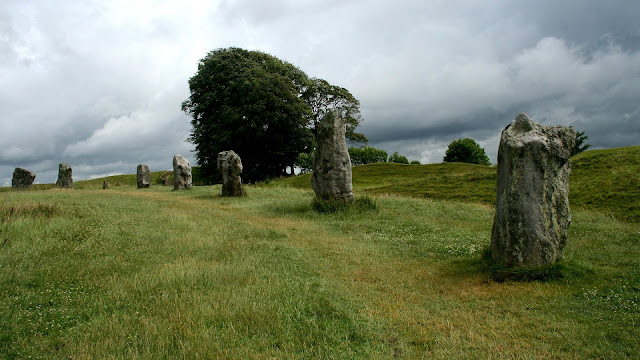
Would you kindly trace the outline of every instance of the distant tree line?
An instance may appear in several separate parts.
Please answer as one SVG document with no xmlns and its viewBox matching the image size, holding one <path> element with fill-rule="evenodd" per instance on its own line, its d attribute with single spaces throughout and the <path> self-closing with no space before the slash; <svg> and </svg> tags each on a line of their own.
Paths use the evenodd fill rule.
<svg viewBox="0 0 640 360">
<path fill-rule="evenodd" d="M 401 155 L 396 151 L 390 157 L 385 150 L 376 148 L 371 146 L 363 145 L 365 146 L 353 146 L 348 148 L 349 155 L 351 160 L 352 166 L 369 164 L 373 163 L 396 162 L 394 163 L 410 164 L 409 160 L 405 156 Z M 301 153 L 295 162 L 295 166 L 299 168 L 302 174 L 312 171 L 312 162 L 313 154 Z M 420 162 L 415 160 L 410 163 L 412 164 L 420 164 Z"/>
</svg>

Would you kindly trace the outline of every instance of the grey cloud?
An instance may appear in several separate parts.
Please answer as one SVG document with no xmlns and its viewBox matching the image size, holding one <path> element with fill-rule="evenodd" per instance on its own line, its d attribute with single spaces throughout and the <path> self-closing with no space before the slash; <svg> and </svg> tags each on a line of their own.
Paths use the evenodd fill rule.
<svg viewBox="0 0 640 360">
<path fill-rule="evenodd" d="M 595 148 L 637 144 L 640 83 L 640 4 L 619 0 L 516 1 L 502 0 L 486 2 L 467 0 L 436 2 L 418 0 L 386 1 L 378 0 L 322 1 L 318 0 L 262 2 L 242 0 L 201 3 L 193 6 L 167 2 L 150 5 L 124 1 L 80 3 L 62 0 L 53 3 L 4 0 L 0 6 L 0 173 L 0 183 L 7 183 L 15 166 L 33 166 L 40 181 L 55 181 L 59 161 L 69 161 L 78 177 L 129 172 L 141 161 L 162 166 L 177 152 L 188 157 L 193 145 L 186 143 L 190 120 L 180 112 L 180 104 L 188 95 L 187 79 L 196 71 L 197 62 L 210 50 L 234 45 L 268 52 L 334 84 L 348 88 L 360 101 L 365 120 L 361 129 L 375 146 L 403 153 L 412 160 L 440 162 L 448 143 L 455 138 L 472 137 L 482 145 L 494 162 L 499 132 L 522 110 L 534 119 L 546 125 L 565 124 L 586 132 Z"/>
</svg>

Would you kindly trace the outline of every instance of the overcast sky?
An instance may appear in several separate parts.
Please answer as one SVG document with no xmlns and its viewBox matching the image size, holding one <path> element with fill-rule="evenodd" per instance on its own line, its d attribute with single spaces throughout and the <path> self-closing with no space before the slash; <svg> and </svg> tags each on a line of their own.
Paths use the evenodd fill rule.
<svg viewBox="0 0 640 360">
<path fill-rule="evenodd" d="M 426 163 L 441 162 L 449 141 L 468 136 L 478 141 L 495 164 L 500 131 L 522 111 L 543 125 L 572 125 L 587 134 L 594 149 L 640 145 L 640 2 L 627 0 L 502 0 L 393 0 L 235 0 L 180 1 L 124 0 L 0 0 L 0 186 L 9 186 L 14 167 L 24 167 L 37 173 L 36 183 L 51 183 L 56 181 L 58 165 L 63 160 L 72 166 L 75 180 L 124 173 L 134 173 L 138 163 L 147 163 L 153 171 L 172 169 L 172 156 L 179 153 L 194 162 L 193 145 L 186 142 L 190 132 L 190 119 L 180 110 L 181 102 L 189 96 L 188 79 L 196 72 L 198 60 L 212 50 L 231 46 L 264 51 L 299 67 L 311 77 L 319 77 L 349 90 L 360 102 L 364 120 L 360 129 L 370 140 L 370 145 Z"/>
</svg>

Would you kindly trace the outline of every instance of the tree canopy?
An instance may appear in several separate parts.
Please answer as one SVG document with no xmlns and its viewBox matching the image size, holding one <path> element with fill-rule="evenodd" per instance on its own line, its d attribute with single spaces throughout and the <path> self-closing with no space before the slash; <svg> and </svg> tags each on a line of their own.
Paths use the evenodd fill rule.
<svg viewBox="0 0 640 360">
<path fill-rule="evenodd" d="M 300 153 L 310 153 L 313 149 L 315 137 L 315 124 L 331 109 L 337 109 L 347 122 L 347 138 L 356 142 L 366 142 L 366 137 L 354 131 L 362 120 L 359 109 L 359 102 L 345 89 L 330 84 L 324 80 L 315 78 L 311 79 L 301 70 L 289 63 L 266 53 L 236 48 L 227 48 L 211 51 L 199 62 L 196 74 L 188 80 L 191 94 L 182 104 L 182 109 L 191 117 L 192 131 L 188 140 L 195 145 L 195 156 L 205 175 L 209 176 L 217 174 L 216 165 L 218 152 L 232 149 L 241 157 L 244 167 L 243 178 L 252 181 L 278 176 L 295 163 Z"/>
<path fill-rule="evenodd" d="M 310 81 L 306 74 L 291 64 L 265 53 L 235 48 L 213 50 L 200 60 L 197 73 L 189 80 L 191 95 L 182 105 L 182 109 L 191 116 L 192 131 L 189 140 L 195 144 L 195 153 L 198 163 L 208 175 L 216 173 L 217 156 L 220 151 L 233 150 L 241 157 L 245 170 L 242 176 L 251 181 L 278 175 L 288 164 L 292 164 L 300 152 L 311 152 L 314 138 L 306 123 L 310 115 L 309 105 L 299 96 Z"/>
<path fill-rule="evenodd" d="M 379 149 L 369 146 L 365 146 L 361 147 L 349 147 L 348 150 L 352 165 L 360 165 L 372 163 L 383 162 L 387 162 L 387 153 L 385 150 Z"/>
<path fill-rule="evenodd" d="M 409 161 L 407 157 L 403 155 L 401 155 L 396 151 L 390 156 L 389 157 L 388 161 L 391 162 L 405 164 L 409 164 Z"/>
<path fill-rule="evenodd" d="M 346 138 L 352 142 L 357 143 L 366 144 L 368 140 L 365 135 L 355 132 L 355 128 L 359 125 L 362 120 L 359 107 L 359 102 L 347 89 L 333 85 L 322 79 L 316 78 L 311 78 L 309 84 L 302 96 L 309 105 L 311 109 L 310 123 L 315 135 L 315 128 L 319 121 L 326 115 L 329 110 L 337 110 L 346 123 Z"/>
<path fill-rule="evenodd" d="M 472 138 L 464 138 L 452 141 L 449 145 L 443 160 L 445 162 L 460 162 L 484 165 L 491 165 L 490 161 L 485 152 Z"/>
</svg>

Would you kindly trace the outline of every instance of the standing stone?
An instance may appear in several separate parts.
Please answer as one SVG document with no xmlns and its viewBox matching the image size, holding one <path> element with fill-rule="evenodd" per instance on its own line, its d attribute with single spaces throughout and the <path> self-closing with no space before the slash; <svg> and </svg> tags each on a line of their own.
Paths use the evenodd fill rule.
<svg viewBox="0 0 640 360">
<path fill-rule="evenodd" d="M 104 180 L 103 183 L 103 189 L 108 189 L 108 184 L 106 180 Z"/>
<path fill-rule="evenodd" d="M 21 189 L 27 189 L 31 188 L 36 176 L 36 174 L 29 170 L 21 168 L 15 168 L 12 179 L 12 188 L 23 190 Z"/>
<path fill-rule="evenodd" d="M 174 177 L 174 190 L 185 189 L 191 189 L 192 185 L 192 177 L 191 166 L 188 160 L 180 155 L 175 155 L 173 159 Z"/>
<path fill-rule="evenodd" d="M 243 168 L 241 159 L 233 150 L 220 152 L 218 155 L 217 162 L 217 169 L 221 172 L 223 177 L 222 192 L 222 196 L 243 196 L 242 185 L 240 174 L 242 173 Z"/>
<path fill-rule="evenodd" d="M 59 170 L 58 179 L 56 183 L 56 186 L 63 188 L 73 188 L 72 169 L 67 163 L 63 162 L 59 165 Z"/>
<path fill-rule="evenodd" d="M 148 166 L 144 164 L 139 164 L 137 167 L 137 187 L 140 188 L 149 188 L 150 186 L 151 181 L 150 170 Z"/>
<path fill-rule="evenodd" d="M 522 113 L 502 131 L 498 154 L 497 195 L 496 208 L 491 240 L 492 254 L 494 261 L 512 266 L 542 266 L 550 264 L 562 258 L 569 225 L 571 221 L 568 196 L 569 192 L 570 155 L 575 143 L 576 133 L 573 127 L 558 126 L 552 127 L 543 126 L 535 123 Z"/>
<path fill-rule="evenodd" d="M 318 124 L 316 128 L 317 132 L 317 143 L 313 158 L 313 163 L 312 186 L 317 198 L 325 200 L 331 200 L 352 201 L 354 197 L 352 191 L 352 173 L 350 157 L 347 149 L 345 136 L 346 130 L 344 121 L 337 111 L 329 111 Z"/>
</svg>

